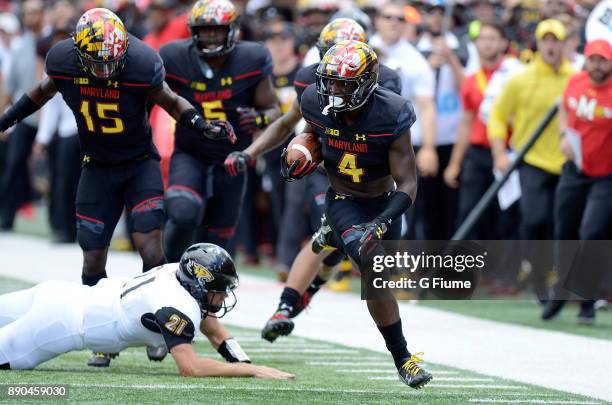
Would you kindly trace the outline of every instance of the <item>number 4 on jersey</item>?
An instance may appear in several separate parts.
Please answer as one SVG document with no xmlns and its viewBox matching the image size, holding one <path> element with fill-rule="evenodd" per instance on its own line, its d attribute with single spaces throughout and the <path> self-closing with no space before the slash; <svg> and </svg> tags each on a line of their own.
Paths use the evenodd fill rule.
<svg viewBox="0 0 612 405">
<path fill-rule="evenodd" d="M 342 157 L 338 166 L 338 171 L 343 174 L 351 177 L 352 182 L 356 183 L 360 183 L 362 177 L 364 173 L 364 168 L 357 168 L 357 155 L 351 153 L 345 152 Z"/>
</svg>

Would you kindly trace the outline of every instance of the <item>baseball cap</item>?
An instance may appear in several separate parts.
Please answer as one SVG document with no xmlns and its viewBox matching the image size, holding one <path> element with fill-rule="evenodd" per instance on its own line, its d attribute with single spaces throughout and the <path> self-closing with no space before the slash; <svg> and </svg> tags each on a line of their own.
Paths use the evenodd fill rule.
<svg viewBox="0 0 612 405">
<path fill-rule="evenodd" d="M 558 40 L 562 41 L 566 39 L 566 31 L 563 23 L 558 20 L 554 19 L 547 19 L 542 21 L 538 24 L 536 28 L 535 35 L 538 40 L 543 38 L 547 34 L 553 34 Z"/>
<path fill-rule="evenodd" d="M 584 52 L 584 56 L 587 57 L 594 55 L 598 55 L 608 60 L 612 60 L 612 47 L 609 42 L 605 39 L 597 39 L 599 40 L 594 40 L 587 43 Z"/>
</svg>

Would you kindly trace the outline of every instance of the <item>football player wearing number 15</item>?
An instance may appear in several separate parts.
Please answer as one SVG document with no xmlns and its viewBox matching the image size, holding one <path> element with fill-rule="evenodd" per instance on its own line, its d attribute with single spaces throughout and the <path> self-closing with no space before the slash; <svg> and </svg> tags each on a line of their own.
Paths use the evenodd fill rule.
<svg viewBox="0 0 612 405">
<path fill-rule="evenodd" d="M 175 135 L 175 148 L 170 162 L 169 186 L 165 193 L 167 215 L 163 235 L 163 247 L 169 261 L 176 261 L 184 249 L 195 240 L 210 242 L 226 248 L 234 233 L 239 217 L 247 179 L 245 172 L 234 178 L 225 172 L 223 162 L 232 151 L 245 149 L 251 142 L 254 134 L 280 116 L 280 107 L 271 79 L 273 65 L 270 54 L 262 44 L 245 41 L 237 41 L 238 29 L 238 19 L 235 8 L 229 0 L 200 0 L 193 6 L 188 22 L 192 35 L 191 39 L 172 42 L 162 47 L 160 53 L 165 65 L 167 82 L 174 91 L 191 102 L 208 121 L 219 120 L 236 129 L 237 143 L 212 142 L 190 129 L 177 127 Z"/>
<path fill-rule="evenodd" d="M 147 104 L 158 104 L 183 125 L 189 127 L 201 137 L 228 143 L 235 141 L 233 132 L 224 126 L 206 122 L 188 101 L 172 92 L 164 80 L 164 67 L 159 55 L 137 38 L 127 33 L 121 20 L 110 10 L 94 7 L 79 18 L 73 38 L 61 41 L 51 48 L 46 59 L 46 71 L 48 76 L 27 93 L 0 118 L 0 132 L 5 130 L 38 110 L 59 91 L 75 115 L 83 156 L 83 169 L 78 186 L 76 202 L 77 237 L 84 254 L 82 282 L 90 287 L 106 276 L 105 267 L 109 243 L 115 227 L 125 206 L 129 212 L 129 225 L 135 245 L 143 260 L 143 272 L 165 262 L 160 233 L 163 216 L 163 187 L 158 154 L 152 142 L 151 129 L 148 122 Z"/>
<path fill-rule="evenodd" d="M 103 352 L 118 352 L 127 347 L 140 346 L 167 346 L 181 375 L 193 377 L 219 376 L 224 377 L 250 376 L 263 378 L 288 379 L 294 375 L 267 367 L 253 365 L 238 343 L 228 332 L 212 334 L 207 331 L 206 323 L 225 314 L 233 308 L 236 301 L 234 293 L 238 280 L 233 261 L 224 249 L 212 244 L 196 244 L 186 249 L 179 263 L 166 264 L 134 278 L 112 278 L 103 280 L 93 287 L 60 281 L 47 281 L 29 289 L 0 295 L 0 370 L 13 370 L 32 369 L 40 364 L 64 353 L 85 348 Z M 196 328 L 200 329 L 227 363 L 197 356 L 192 347 Z"/>
</svg>

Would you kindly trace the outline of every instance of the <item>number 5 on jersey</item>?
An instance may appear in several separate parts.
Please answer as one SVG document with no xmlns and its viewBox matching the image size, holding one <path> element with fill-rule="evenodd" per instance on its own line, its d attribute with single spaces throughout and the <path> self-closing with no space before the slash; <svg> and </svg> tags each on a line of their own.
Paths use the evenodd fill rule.
<svg viewBox="0 0 612 405">
<path fill-rule="evenodd" d="M 364 173 L 364 168 L 357 168 L 357 155 L 351 153 L 345 152 L 342 157 L 338 165 L 338 169 L 339 173 L 349 176 L 354 183 L 360 183 L 362 177 Z"/>
<path fill-rule="evenodd" d="M 169 321 L 164 324 L 165 328 L 174 334 L 180 336 L 183 332 L 188 323 L 189 322 L 174 314 L 169 317 Z"/>
<path fill-rule="evenodd" d="M 216 101 L 204 102 L 202 104 L 204 118 L 208 121 L 219 120 L 223 121 L 227 121 L 227 114 L 224 112 L 222 100 L 214 100 Z"/>
<path fill-rule="evenodd" d="M 119 112 L 119 103 L 101 103 L 97 102 L 95 103 L 97 115 L 100 120 L 112 121 L 112 125 L 106 125 L 100 124 L 100 131 L 104 134 L 118 134 L 124 132 L 124 124 L 122 119 L 118 117 L 112 117 L 107 115 L 107 112 Z M 96 132 L 96 128 L 90 110 L 90 101 L 86 100 L 82 100 L 80 111 L 84 118 L 88 132 Z"/>
</svg>

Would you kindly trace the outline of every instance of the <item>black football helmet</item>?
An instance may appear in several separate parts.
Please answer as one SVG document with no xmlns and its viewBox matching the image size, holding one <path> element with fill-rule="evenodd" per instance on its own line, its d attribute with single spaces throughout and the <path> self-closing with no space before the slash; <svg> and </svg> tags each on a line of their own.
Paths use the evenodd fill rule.
<svg viewBox="0 0 612 405">
<path fill-rule="evenodd" d="M 221 56 L 230 52 L 234 49 L 239 28 L 238 16 L 235 7 L 229 0 L 198 0 L 192 8 L 189 18 L 188 23 L 196 49 L 201 56 L 207 58 L 212 58 Z M 209 49 L 206 40 L 201 38 L 198 31 L 200 27 L 223 27 L 226 29 L 225 40 L 221 43 L 213 43 L 217 48 Z"/>
<path fill-rule="evenodd" d="M 328 115 L 331 110 L 334 114 L 346 111 L 351 111 L 362 107 L 368 100 L 378 86 L 379 63 L 376 54 L 370 46 L 362 42 L 351 40 L 339 41 L 327 51 L 318 65 L 316 73 L 316 87 L 320 106 L 323 115 Z"/>
<path fill-rule="evenodd" d="M 220 318 L 233 309 L 236 303 L 236 297 L 234 291 L 238 284 L 238 278 L 232 258 L 224 249 L 214 244 L 206 243 L 198 243 L 189 247 L 182 255 L 176 275 L 180 283 L 199 303 L 202 311 L 202 317 L 209 316 Z M 211 302 L 215 294 L 226 294 L 232 297 L 229 305 L 226 298 L 221 305 L 215 305 Z"/>
</svg>

